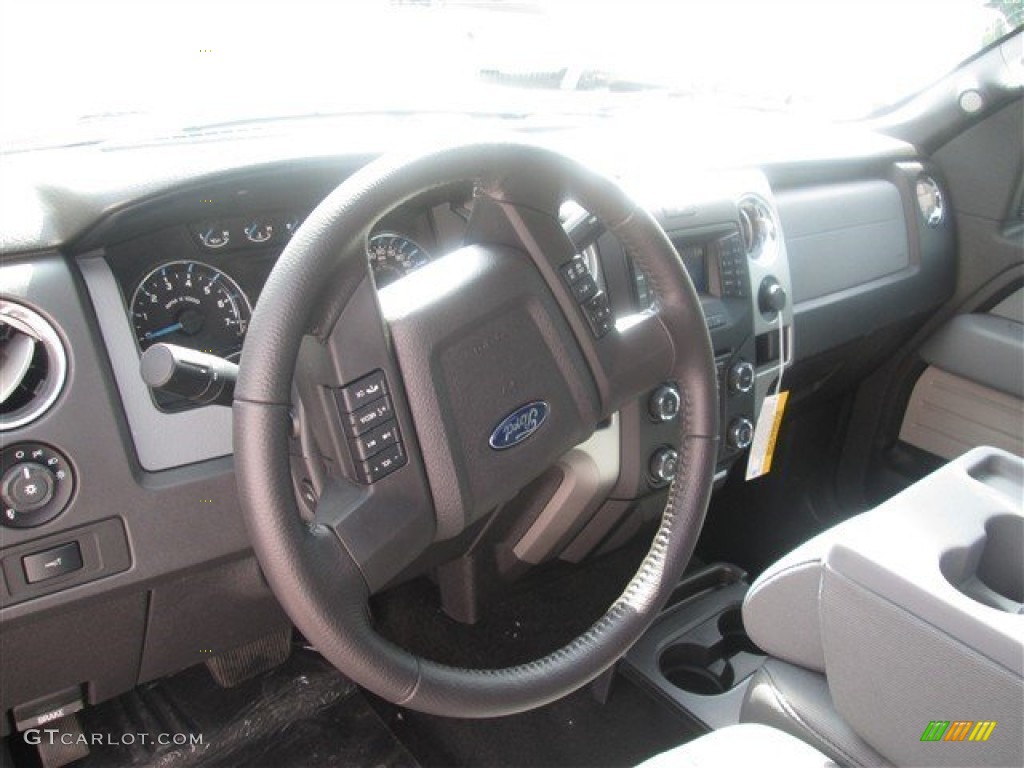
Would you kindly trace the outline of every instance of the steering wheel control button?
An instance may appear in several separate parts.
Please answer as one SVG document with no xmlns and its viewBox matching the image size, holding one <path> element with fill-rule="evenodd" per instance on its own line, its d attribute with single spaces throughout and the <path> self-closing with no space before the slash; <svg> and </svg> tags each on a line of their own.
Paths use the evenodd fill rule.
<svg viewBox="0 0 1024 768">
<path fill-rule="evenodd" d="M 582 304 L 596 295 L 599 291 L 598 285 L 585 260 L 578 257 L 563 265 L 560 270 L 577 303 Z"/>
<path fill-rule="evenodd" d="M 338 393 L 338 402 L 344 412 L 350 413 L 371 402 L 386 395 L 388 391 L 385 375 L 383 371 L 378 370 L 356 381 L 341 388 Z"/>
<path fill-rule="evenodd" d="M 21 443 L 5 447 L 0 454 L 0 499 L 2 506 L 0 525 L 19 528 L 34 527 L 48 522 L 57 516 L 66 508 L 73 490 L 73 479 L 70 464 L 64 456 L 48 446 L 35 443 Z"/>
<path fill-rule="evenodd" d="M 372 484 L 405 465 L 407 460 L 403 447 L 399 442 L 389 448 L 377 454 L 368 460 L 361 463 L 360 468 L 361 479 L 366 483 Z"/>
<path fill-rule="evenodd" d="M 728 386 L 731 393 L 736 394 L 742 394 L 750 392 L 753 386 L 755 378 L 755 371 L 752 364 L 744 360 L 739 360 L 731 367 L 728 377 Z"/>
<path fill-rule="evenodd" d="M 571 285 L 574 297 L 579 304 L 591 298 L 597 294 L 598 288 L 596 281 L 591 275 L 588 274 Z"/>
<path fill-rule="evenodd" d="M 655 422 L 668 422 L 677 417 L 680 411 L 681 401 L 679 390 L 673 384 L 663 384 L 654 391 L 650 397 L 648 406 L 649 414 Z"/>
<path fill-rule="evenodd" d="M 399 434 L 397 424 L 391 421 L 351 441 L 353 453 L 360 461 L 366 460 L 387 448 L 399 442 Z"/>
<path fill-rule="evenodd" d="M 754 428 L 750 420 L 744 417 L 740 417 L 733 420 L 730 424 L 728 428 L 726 437 L 728 446 L 737 450 L 743 450 L 750 446 L 752 441 Z"/>
<path fill-rule="evenodd" d="M 561 266 L 560 270 L 565 280 L 570 286 L 587 276 L 590 276 L 589 269 L 584 259 L 577 257 Z"/>
<path fill-rule="evenodd" d="M 31 584 L 56 578 L 83 569 L 83 562 L 78 542 L 74 541 L 57 547 L 22 557 L 22 564 L 27 584 Z"/>
<path fill-rule="evenodd" d="M 349 440 L 349 445 L 360 482 L 372 484 L 406 464 L 407 460 L 401 440 L 384 372 L 377 370 L 335 391 L 335 397 Z"/>
<path fill-rule="evenodd" d="M 587 301 L 583 303 L 583 309 L 595 337 L 601 338 L 611 331 L 614 324 L 612 313 L 607 294 L 600 292 Z"/>
<path fill-rule="evenodd" d="M 346 415 L 346 428 L 350 437 L 358 437 L 368 432 L 376 427 L 393 418 L 393 409 L 390 399 L 385 396 L 362 407 Z"/>
<path fill-rule="evenodd" d="M 648 468 L 652 482 L 656 486 L 663 486 L 669 484 L 675 477 L 678 471 L 679 463 L 679 454 L 675 449 L 669 446 L 663 446 L 654 452 L 650 458 Z"/>
</svg>

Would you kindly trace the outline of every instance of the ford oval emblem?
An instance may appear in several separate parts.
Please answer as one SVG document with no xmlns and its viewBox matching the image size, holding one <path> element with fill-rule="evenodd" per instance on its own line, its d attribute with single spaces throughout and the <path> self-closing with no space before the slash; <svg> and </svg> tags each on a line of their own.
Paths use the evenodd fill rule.
<svg viewBox="0 0 1024 768">
<path fill-rule="evenodd" d="M 539 429 L 546 419 L 549 413 L 549 406 L 547 402 L 541 401 L 534 401 L 521 406 L 504 418 L 495 428 L 491 434 L 489 444 L 493 450 L 504 450 L 515 446 L 528 438 Z"/>
</svg>

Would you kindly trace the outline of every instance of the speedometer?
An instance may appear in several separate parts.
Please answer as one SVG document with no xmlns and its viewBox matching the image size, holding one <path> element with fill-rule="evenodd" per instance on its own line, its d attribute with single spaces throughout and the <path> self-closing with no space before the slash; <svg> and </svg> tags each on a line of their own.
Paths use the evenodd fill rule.
<svg viewBox="0 0 1024 768">
<path fill-rule="evenodd" d="M 395 233 L 380 233 L 370 238 L 367 247 L 369 261 L 377 287 L 382 288 L 409 273 L 430 262 L 430 254 L 409 238 Z"/>
<path fill-rule="evenodd" d="M 182 345 L 228 358 L 238 356 L 251 315 L 251 304 L 236 282 L 223 272 L 198 261 L 178 261 L 164 264 L 146 275 L 135 290 L 131 304 L 131 319 L 141 351 L 159 341 Z"/>
</svg>

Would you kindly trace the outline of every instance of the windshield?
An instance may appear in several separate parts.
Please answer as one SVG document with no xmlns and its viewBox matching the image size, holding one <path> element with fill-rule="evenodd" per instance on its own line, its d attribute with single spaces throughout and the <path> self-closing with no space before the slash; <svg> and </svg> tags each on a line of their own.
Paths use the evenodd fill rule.
<svg viewBox="0 0 1024 768">
<path fill-rule="evenodd" d="M 852 0 L 668 2 L 664 0 L 601 2 L 489 0 L 347 0 L 336 2 L 66 2 L 4 2 L 0 50 L 5 108 L 0 130 L 0 147 L 6 151 L 132 137 L 185 135 L 281 118 L 304 119 L 327 115 L 468 115 L 521 123 L 567 116 L 608 115 L 642 104 L 799 112 L 837 120 L 868 115 L 923 87 L 1020 22 L 1020 0 Z"/>
</svg>

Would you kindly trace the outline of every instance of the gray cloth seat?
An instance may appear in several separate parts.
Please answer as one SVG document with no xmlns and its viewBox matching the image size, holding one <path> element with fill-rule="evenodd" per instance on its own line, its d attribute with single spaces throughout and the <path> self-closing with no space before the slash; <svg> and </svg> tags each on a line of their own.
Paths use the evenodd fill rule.
<svg viewBox="0 0 1024 768">
<path fill-rule="evenodd" d="M 638 768 L 723 768 L 735 766 L 794 768 L 838 768 L 830 758 L 799 740 L 777 729 L 757 724 L 741 724 L 716 730 L 690 742 L 655 756 L 641 764 Z"/>
</svg>

